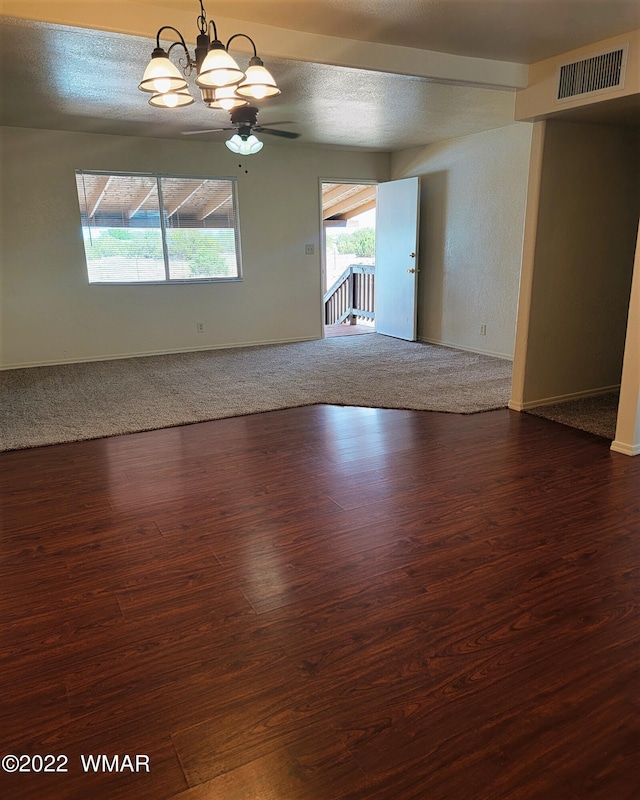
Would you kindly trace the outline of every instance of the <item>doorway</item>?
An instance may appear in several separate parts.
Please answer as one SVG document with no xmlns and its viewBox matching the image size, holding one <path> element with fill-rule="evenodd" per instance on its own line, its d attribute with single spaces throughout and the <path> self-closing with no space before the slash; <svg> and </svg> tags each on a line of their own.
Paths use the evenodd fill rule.
<svg viewBox="0 0 640 800">
<path fill-rule="evenodd" d="M 322 217 L 322 312 L 325 337 L 373 333 L 375 329 L 375 249 L 377 184 L 361 182 L 327 181 L 321 183 Z"/>
<path fill-rule="evenodd" d="M 533 133 L 541 138 L 530 168 L 542 177 L 539 199 L 527 213 L 535 223 L 531 240 L 523 245 L 528 257 L 523 262 L 523 283 L 527 296 L 520 306 L 528 309 L 526 323 L 518 326 L 511 408 L 527 411 L 614 441 L 621 400 L 619 392 L 625 355 L 625 344 L 640 211 L 640 136 L 636 127 L 617 123 L 614 114 L 605 124 L 549 119 Z M 635 410 L 637 395 L 630 400 Z"/>
</svg>

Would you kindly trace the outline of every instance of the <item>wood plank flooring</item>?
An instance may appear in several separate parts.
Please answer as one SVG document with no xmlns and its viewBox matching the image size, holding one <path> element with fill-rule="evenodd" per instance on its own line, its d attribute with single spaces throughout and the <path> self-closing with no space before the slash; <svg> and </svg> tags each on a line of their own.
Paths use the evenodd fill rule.
<svg viewBox="0 0 640 800">
<path fill-rule="evenodd" d="M 334 324 L 332 325 L 325 325 L 324 331 L 325 333 L 325 338 L 341 337 L 341 336 L 370 334 L 375 332 L 374 326 L 359 324 L 352 325 L 350 324 Z"/>
<path fill-rule="evenodd" d="M 0 756 L 65 755 L 67 772 L 43 773 L 36 757 L 29 772 L 0 772 L 0 797 L 34 800 L 633 800 L 640 795 L 640 461 L 610 452 L 608 441 L 545 420 L 505 410 L 468 416 L 424 412 L 314 406 L 98 440 L 0 454 L 1 525 L 0 598 L 1 673 Z M 113 771 L 115 756 L 148 756 L 149 771 Z M 102 754 L 112 769 L 83 772 L 82 756 Z"/>
</svg>

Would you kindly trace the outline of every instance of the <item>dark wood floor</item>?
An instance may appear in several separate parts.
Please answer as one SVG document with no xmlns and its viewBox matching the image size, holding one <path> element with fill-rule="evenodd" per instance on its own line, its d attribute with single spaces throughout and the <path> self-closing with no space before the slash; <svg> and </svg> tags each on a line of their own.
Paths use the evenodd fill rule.
<svg viewBox="0 0 640 800">
<path fill-rule="evenodd" d="M 504 410 L 471 416 L 322 406 L 295 409 L 107 439 L 0 454 L 2 520 L 0 593 L 3 695 L 0 722 L 1 754 L 68 756 L 68 773 L 0 773 L 0 797 L 52 800 L 537 800 L 636 800 L 640 795 L 640 461 L 610 452 L 608 441 L 532 416 Z M 148 755 L 150 772 L 83 773 L 81 755 Z"/>
</svg>

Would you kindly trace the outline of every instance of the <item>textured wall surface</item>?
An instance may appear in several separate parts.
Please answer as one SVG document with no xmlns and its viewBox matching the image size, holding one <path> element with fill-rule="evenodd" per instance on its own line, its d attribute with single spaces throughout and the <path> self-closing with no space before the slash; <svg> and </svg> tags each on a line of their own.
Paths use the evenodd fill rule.
<svg viewBox="0 0 640 800">
<path fill-rule="evenodd" d="M 531 131 L 530 124 L 515 124 L 507 127 L 393 154 L 391 165 L 393 179 L 420 175 L 422 189 L 421 212 L 418 335 L 424 340 L 507 357 L 513 356 Z M 486 324 L 486 336 L 479 332 Z"/>
<path fill-rule="evenodd" d="M 322 336 L 321 303 L 319 179 L 388 179 L 388 155 L 281 145 L 270 141 L 259 155 L 245 159 L 244 165 L 221 144 L 7 128 L 2 130 L 2 313 L 1 366 L 20 366 L 246 344 L 309 339 Z M 242 283 L 139 286 L 89 286 L 87 279 L 74 170 L 78 169 L 161 173 L 189 176 L 237 176 L 244 279 Z M 306 243 L 315 244 L 315 255 L 304 255 Z M 196 332 L 196 320 L 206 323 L 203 335 Z"/>
</svg>

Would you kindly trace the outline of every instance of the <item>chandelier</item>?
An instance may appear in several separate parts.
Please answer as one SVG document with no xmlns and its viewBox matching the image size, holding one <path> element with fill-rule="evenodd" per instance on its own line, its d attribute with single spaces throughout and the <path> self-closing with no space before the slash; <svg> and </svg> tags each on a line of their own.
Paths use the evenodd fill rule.
<svg viewBox="0 0 640 800">
<path fill-rule="evenodd" d="M 218 108 L 230 111 L 248 105 L 250 101 L 258 101 L 281 94 L 273 77 L 259 57 L 254 41 L 247 34 L 239 33 L 232 35 L 225 45 L 219 39 L 214 20 L 207 21 L 203 0 L 200 0 L 200 14 L 197 19 L 199 32 L 197 36 L 194 57 L 190 54 L 183 35 L 173 26 L 164 26 L 157 31 L 156 46 L 138 88 L 142 91 L 151 94 L 149 102 L 154 107 L 169 109 L 181 108 L 194 103 L 186 78 L 196 72 L 195 82 L 200 90 L 203 102 L 210 108 Z M 230 42 L 239 37 L 247 39 L 253 47 L 253 54 L 245 72 L 240 68 L 229 52 Z M 165 51 L 160 45 L 160 35 L 167 30 L 175 32 L 178 38 Z M 169 59 L 175 47 L 182 49 L 183 54 L 178 60 L 181 70 Z"/>
</svg>

